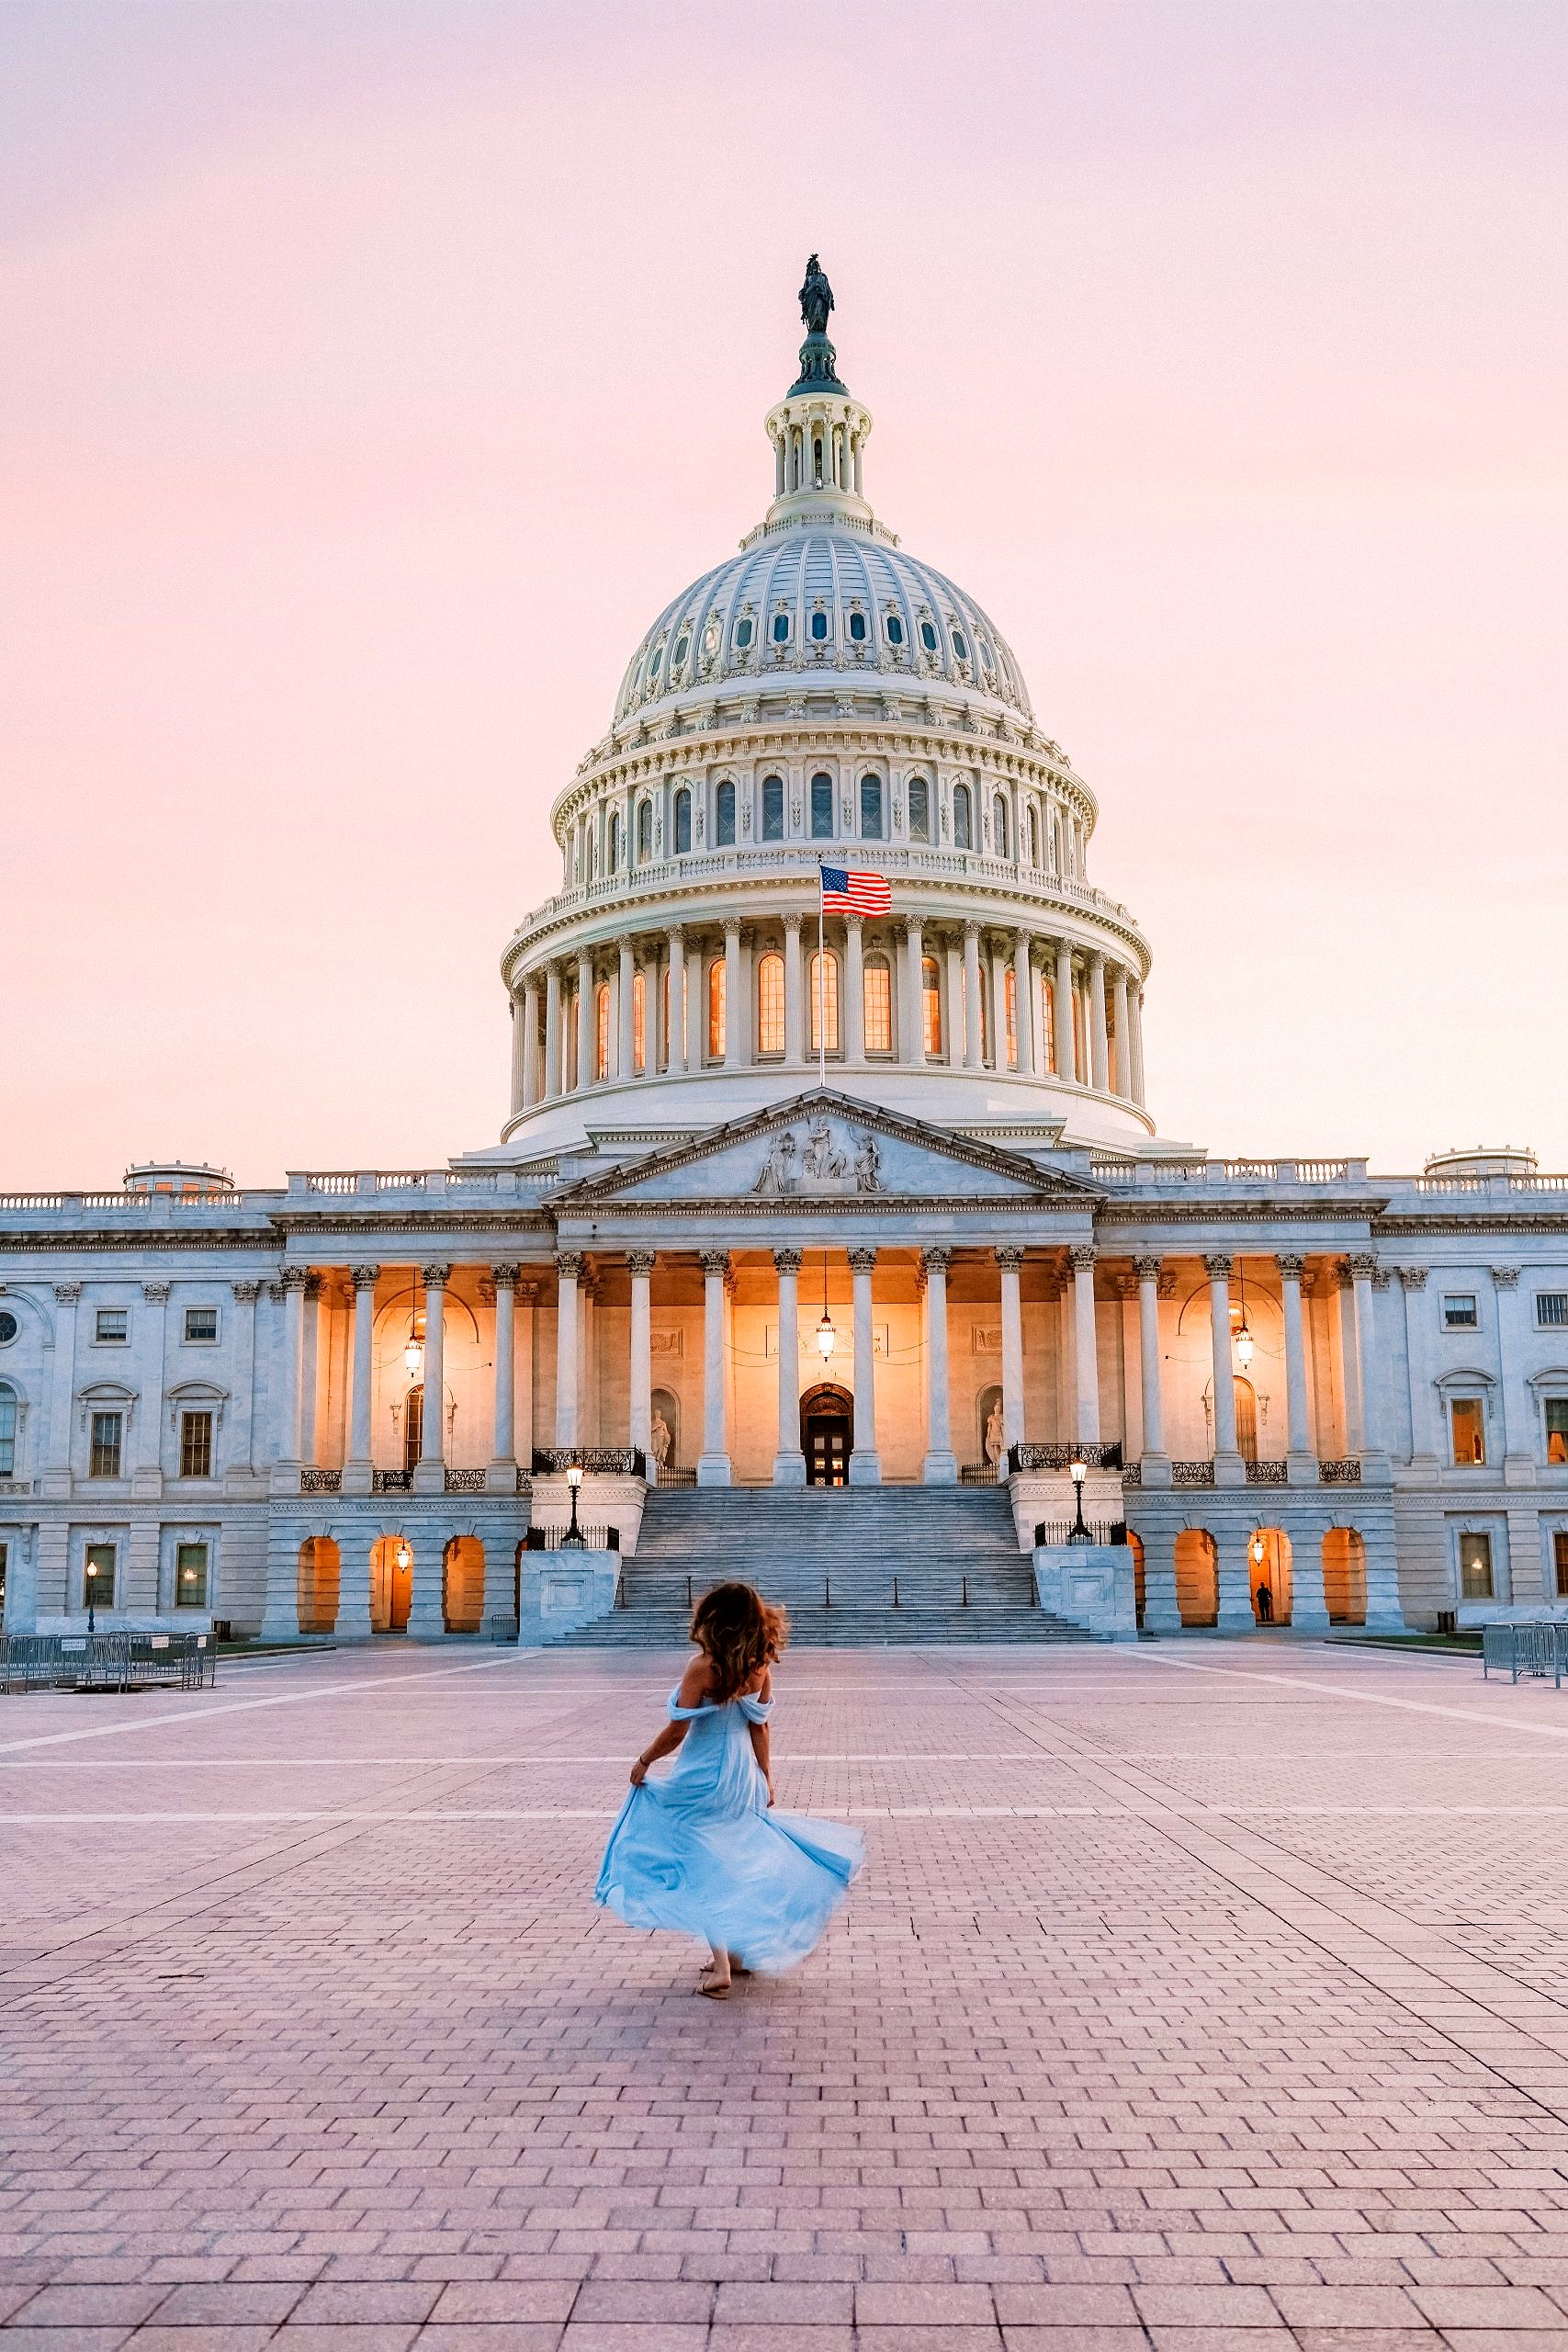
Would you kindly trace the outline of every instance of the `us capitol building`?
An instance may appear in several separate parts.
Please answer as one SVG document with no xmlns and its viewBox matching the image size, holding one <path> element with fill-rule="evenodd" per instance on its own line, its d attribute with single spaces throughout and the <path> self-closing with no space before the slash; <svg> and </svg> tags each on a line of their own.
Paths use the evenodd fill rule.
<svg viewBox="0 0 1568 2352">
<path fill-rule="evenodd" d="M 1160 1136 L 1148 1104 L 1142 1029 L 1151 948 L 1130 910 L 1090 876 L 1097 798 L 1034 715 L 1019 661 L 986 611 L 878 519 L 866 495 L 872 416 L 838 377 L 828 281 L 812 258 L 798 378 L 765 416 L 773 499 L 739 548 L 668 603 L 630 656 L 607 728 L 552 805 L 561 886 L 505 943 L 512 1084 L 500 1141 L 437 1169 L 295 1171 L 283 1189 L 237 1190 L 218 1167 L 134 1168 L 116 1192 L 0 1194 L 0 1554 L 7 1631 L 122 1624 L 440 1639 L 518 1617 L 525 1638 L 624 1631 L 646 1589 L 672 1603 L 735 1563 L 796 1599 L 843 1555 L 837 1626 L 886 1634 L 886 1559 L 985 1629 L 989 1557 L 1070 1627 L 1077 1586 L 1030 1579 L 1080 1524 L 1145 1630 L 1418 1626 L 1568 1597 L 1568 1185 L 1520 1152 L 1447 1154 L 1416 1176 L 1374 1176 L 1357 1157 L 1221 1159 Z M 822 865 L 886 876 L 890 915 L 818 914 Z M 589 1548 L 555 1549 L 574 1515 Z"/>
</svg>

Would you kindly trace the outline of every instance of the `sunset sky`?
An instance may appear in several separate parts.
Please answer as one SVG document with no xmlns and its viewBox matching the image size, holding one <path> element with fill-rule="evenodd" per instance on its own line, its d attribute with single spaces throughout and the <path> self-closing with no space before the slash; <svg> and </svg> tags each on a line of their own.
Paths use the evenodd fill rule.
<svg viewBox="0 0 1568 2352">
<path fill-rule="evenodd" d="M 102 1186 L 148 1155 L 216 1159 L 253 1184 L 293 1168 L 419 1167 L 496 1140 L 508 1096 L 508 1022 L 497 962 L 511 928 L 559 881 L 547 808 L 605 724 L 626 660 L 657 609 L 761 517 L 773 481 L 761 417 L 795 375 L 801 264 L 817 246 L 834 283 L 840 373 L 875 417 L 864 481 L 879 516 L 991 611 L 1021 659 L 1036 709 L 1100 800 L 1089 875 L 1134 910 L 1155 949 L 1145 1022 L 1149 1098 L 1162 1134 L 1231 1152 L 1358 1153 L 1399 1171 L 1450 1142 L 1530 1143 L 1548 1170 L 1568 1167 L 1564 464 L 1568 430 L 1568 12 L 1560 0 L 1046 0 L 803 11 L 466 0 L 7 0 L 0 23 L 0 882 L 6 1010 L 0 1186 Z"/>
</svg>

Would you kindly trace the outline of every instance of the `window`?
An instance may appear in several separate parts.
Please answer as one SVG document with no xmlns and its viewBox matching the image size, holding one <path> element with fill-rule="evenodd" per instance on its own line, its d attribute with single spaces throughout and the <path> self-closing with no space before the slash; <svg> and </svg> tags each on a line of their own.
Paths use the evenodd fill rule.
<svg viewBox="0 0 1568 2352">
<path fill-rule="evenodd" d="M 829 621 L 825 611 L 818 608 L 810 616 L 810 635 L 814 641 L 821 642 L 827 639 L 829 632 Z"/>
<path fill-rule="evenodd" d="M 116 1478 L 120 1475 L 123 1425 L 123 1415 L 118 1411 L 95 1411 L 91 1418 L 91 1440 L 89 1476 Z"/>
<path fill-rule="evenodd" d="M 1568 1398 L 1554 1398 L 1546 1399 L 1544 1409 L 1546 1460 L 1549 1464 L 1557 1465 L 1568 1464 Z"/>
<path fill-rule="evenodd" d="M 993 853 L 1000 858 L 1009 855 L 1009 834 L 1008 808 L 1005 798 L 999 794 L 993 797 Z"/>
<path fill-rule="evenodd" d="M 839 992 L 839 968 L 837 956 L 829 950 L 826 954 L 814 952 L 810 961 L 810 1051 L 838 1052 L 840 1047 Z"/>
<path fill-rule="evenodd" d="M 784 1049 L 785 973 L 783 956 L 770 951 L 760 958 L 757 967 L 758 1027 L 758 1052 L 763 1056 L 782 1055 Z"/>
<path fill-rule="evenodd" d="M 708 978 L 708 1057 L 711 1061 L 721 1061 L 726 1052 L 726 968 L 723 959 L 716 959 L 710 965 Z"/>
<path fill-rule="evenodd" d="M 652 805 L 645 798 L 639 805 L 637 819 L 637 855 L 639 863 L 647 862 L 652 854 Z"/>
<path fill-rule="evenodd" d="M 1444 1328 L 1450 1329 L 1468 1329 L 1476 1328 L 1478 1318 L 1476 1295 L 1468 1294 L 1444 1295 L 1442 1305 Z"/>
<path fill-rule="evenodd" d="M 174 1601 L 176 1607 L 206 1609 L 208 1598 L 209 1549 L 206 1542 L 187 1542 L 176 1545 Z"/>
<path fill-rule="evenodd" d="M 1485 1465 L 1484 1405 L 1480 1397 L 1457 1397 L 1450 1400 L 1450 1410 L 1452 1442 L 1452 1458 L 1455 1465 Z"/>
<path fill-rule="evenodd" d="M 1043 1069 L 1055 1072 L 1057 1069 L 1055 1021 L 1055 1000 L 1051 975 L 1042 974 L 1039 1014 Z"/>
<path fill-rule="evenodd" d="M 888 642 L 895 647 L 901 647 L 906 639 L 903 623 L 897 615 L 890 615 L 886 617 L 886 629 Z"/>
<path fill-rule="evenodd" d="M 719 846 L 734 846 L 736 835 L 736 788 L 734 783 L 727 781 L 717 786 L 716 796 L 716 844 Z"/>
<path fill-rule="evenodd" d="M 831 776 L 820 773 L 812 776 L 810 789 L 811 838 L 827 839 L 833 836 L 833 787 Z"/>
<path fill-rule="evenodd" d="M 683 787 L 676 796 L 674 829 L 675 834 L 675 851 L 678 855 L 689 854 L 692 846 L 692 807 L 690 790 Z"/>
<path fill-rule="evenodd" d="M 868 775 L 862 777 L 860 791 L 862 836 L 868 840 L 879 840 L 883 832 L 883 797 L 881 778 L 874 775 Z"/>
<path fill-rule="evenodd" d="M 679 669 L 685 662 L 690 647 L 689 634 L 683 632 L 675 645 L 671 662 L 672 670 Z"/>
<path fill-rule="evenodd" d="M 83 1607 L 113 1608 L 115 1601 L 117 1546 L 111 1543 L 87 1544 L 84 1557 L 83 1588 Z"/>
<path fill-rule="evenodd" d="M 95 1321 L 95 1339 L 98 1343 L 108 1344 L 127 1343 L 129 1335 L 129 1310 L 124 1307 L 101 1307 L 96 1310 Z"/>
<path fill-rule="evenodd" d="M 1491 1538 L 1487 1532 L 1463 1532 L 1459 1538 L 1461 1596 L 1463 1600 L 1490 1600 L 1494 1596 Z"/>
<path fill-rule="evenodd" d="M 923 620 L 919 626 L 919 633 L 922 645 L 926 651 L 934 654 L 938 649 L 939 640 L 934 624 L 929 620 Z"/>
<path fill-rule="evenodd" d="M 1026 809 L 1026 836 L 1028 863 L 1033 867 L 1038 867 L 1040 861 L 1039 824 L 1037 810 L 1031 803 Z"/>
<path fill-rule="evenodd" d="M 964 633 L 954 628 L 952 633 L 952 640 L 953 654 L 958 661 L 965 662 L 968 659 L 968 650 Z"/>
<path fill-rule="evenodd" d="M 1553 1531 L 1552 1543 L 1556 1593 L 1559 1598 L 1568 1598 L 1568 1530 L 1560 1529 Z"/>
<path fill-rule="evenodd" d="M 180 1422 L 180 1476 L 187 1478 L 209 1478 L 212 1475 L 213 1430 L 213 1413 L 208 1409 L 183 1411 Z"/>
<path fill-rule="evenodd" d="M 650 683 L 657 678 L 662 662 L 662 647 L 655 649 L 649 660 L 649 672 Z"/>
<path fill-rule="evenodd" d="M 923 1051 L 927 1057 L 940 1057 L 942 1051 L 942 1035 L 939 967 L 935 959 L 928 956 L 921 959 L 921 1008 Z"/>
<path fill-rule="evenodd" d="M 784 837 L 784 794 L 783 781 L 778 775 L 764 778 L 762 789 L 762 840 L 767 841 L 781 841 Z"/>
<path fill-rule="evenodd" d="M 773 642 L 777 644 L 783 644 L 788 641 L 791 632 L 790 617 L 787 614 L 780 612 L 774 616 L 772 631 Z"/>
<path fill-rule="evenodd" d="M 1568 1292 L 1538 1293 L 1536 1299 L 1536 1322 L 1539 1329 L 1558 1329 L 1568 1328 Z"/>
<path fill-rule="evenodd" d="M 1017 1031 L 1016 970 L 1010 965 L 1004 974 L 1005 1044 L 1004 1067 L 1016 1068 L 1018 1063 Z"/>
<path fill-rule="evenodd" d="M 618 869 L 620 859 L 620 819 L 616 812 L 611 811 L 608 818 L 607 831 L 607 871 L 613 874 Z"/>
<path fill-rule="evenodd" d="M 184 1338 L 186 1344 L 215 1343 L 219 1337 L 219 1315 L 216 1306 L 189 1306 L 184 1312 Z"/>
<path fill-rule="evenodd" d="M 973 846 L 973 824 L 972 799 L 968 785 L 961 783 L 954 786 L 953 803 L 954 845 L 957 849 L 967 851 Z"/>
<path fill-rule="evenodd" d="M 7 1309 L 0 1309 L 0 1347 L 10 1345 L 16 1339 L 19 1329 L 17 1317 Z"/>
<path fill-rule="evenodd" d="M 596 1081 L 604 1082 L 609 1075 L 610 1033 L 610 990 L 607 983 L 601 982 L 596 988 L 594 999 L 595 1030 L 594 1069 Z"/>
<path fill-rule="evenodd" d="M 412 1471 L 419 1462 L 423 1449 L 423 1389 L 422 1385 L 411 1387 L 406 1396 L 403 1420 L 403 1466 L 406 1471 Z"/>
<path fill-rule="evenodd" d="M 930 820 L 930 784 L 923 776 L 909 779 L 908 789 L 909 836 L 913 841 L 927 842 L 931 840 Z"/>
<path fill-rule="evenodd" d="M 17 1400 L 16 1392 L 8 1385 L 0 1384 L 0 1476 L 11 1476 L 15 1474 L 17 1419 Z"/>
<path fill-rule="evenodd" d="M 753 623 L 750 617 L 742 617 L 737 624 L 735 631 L 735 643 L 738 650 L 743 650 L 749 648 L 751 642 L 753 631 Z"/>
<path fill-rule="evenodd" d="M 848 632 L 851 640 L 857 644 L 863 643 L 867 636 L 867 623 L 865 615 L 860 611 L 852 611 L 848 617 Z"/>
<path fill-rule="evenodd" d="M 863 967 L 863 984 L 864 1046 L 867 1053 L 890 1054 L 893 1048 L 892 1022 L 891 971 L 886 959 L 876 957 L 867 961 Z"/>
<path fill-rule="evenodd" d="M 823 443 L 820 436 L 815 436 L 813 443 L 814 463 L 814 485 L 820 485 L 823 481 Z"/>
<path fill-rule="evenodd" d="M 1059 818 L 1054 814 L 1051 820 L 1050 833 L 1051 854 L 1051 866 L 1053 871 L 1059 875 L 1062 870 L 1062 836 Z"/>
<path fill-rule="evenodd" d="M 647 1071 L 646 979 L 644 971 L 639 967 L 633 977 L 633 1055 L 635 1070 L 640 1074 Z"/>
</svg>

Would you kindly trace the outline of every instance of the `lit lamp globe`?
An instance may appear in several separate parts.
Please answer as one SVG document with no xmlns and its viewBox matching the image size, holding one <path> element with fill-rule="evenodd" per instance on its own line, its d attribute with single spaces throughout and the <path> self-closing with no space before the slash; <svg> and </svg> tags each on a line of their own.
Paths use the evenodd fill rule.
<svg viewBox="0 0 1568 2352">
<path fill-rule="evenodd" d="M 1072 1543 L 1089 1543 L 1091 1539 L 1083 1512 L 1084 1484 L 1087 1477 L 1088 1466 L 1086 1460 L 1080 1456 L 1075 1456 L 1070 1465 L 1070 1473 L 1075 1487 L 1075 1521 L 1067 1540 Z"/>
<path fill-rule="evenodd" d="M 1248 1327 L 1244 1323 L 1236 1336 L 1235 1343 L 1236 1358 L 1244 1371 L 1251 1363 L 1255 1351 L 1255 1341 Z"/>
<path fill-rule="evenodd" d="M 583 1466 L 580 1461 L 573 1461 L 568 1467 L 566 1472 L 570 1501 L 570 1515 L 569 1526 L 561 1540 L 562 1547 L 585 1548 L 585 1539 L 579 1525 L 578 1511 L 578 1497 L 584 1476 Z"/>
<path fill-rule="evenodd" d="M 826 1310 L 816 1330 L 816 1343 L 822 1361 L 826 1363 L 833 1354 L 836 1344 L 836 1330 Z"/>
<path fill-rule="evenodd" d="M 403 1360 L 412 1380 L 419 1380 L 423 1370 L 423 1350 L 416 1332 L 412 1329 L 403 1351 Z"/>
</svg>

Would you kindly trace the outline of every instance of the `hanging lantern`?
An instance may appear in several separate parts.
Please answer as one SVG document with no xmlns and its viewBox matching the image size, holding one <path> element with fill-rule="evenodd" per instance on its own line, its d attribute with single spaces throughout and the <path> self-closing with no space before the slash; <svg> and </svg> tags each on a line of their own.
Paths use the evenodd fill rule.
<svg viewBox="0 0 1568 2352">
<path fill-rule="evenodd" d="M 423 1359 L 423 1348 L 416 1331 L 411 1327 L 411 1331 L 403 1351 L 403 1359 L 412 1381 L 417 1381 L 422 1377 Z"/>
<path fill-rule="evenodd" d="M 1255 1342 L 1249 1329 L 1244 1320 L 1235 1337 L 1235 1343 L 1236 1358 L 1244 1372 L 1251 1363 L 1255 1351 Z"/>
<path fill-rule="evenodd" d="M 400 1571 L 406 1571 L 412 1566 L 412 1553 L 405 1539 L 400 1539 L 395 1556 L 396 1565 Z"/>
<path fill-rule="evenodd" d="M 831 1357 L 836 1348 L 836 1331 L 826 1307 L 823 1316 L 817 1329 L 816 1341 L 818 1351 L 825 1364 Z"/>
<path fill-rule="evenodd" d="M 1252 1546 L 1252 1557 L 1255 1565 L 1261 1566 L 1265 1556 L 1265 1546 L 1261 1532 L 1255 1535 Z"/>
</svg>

